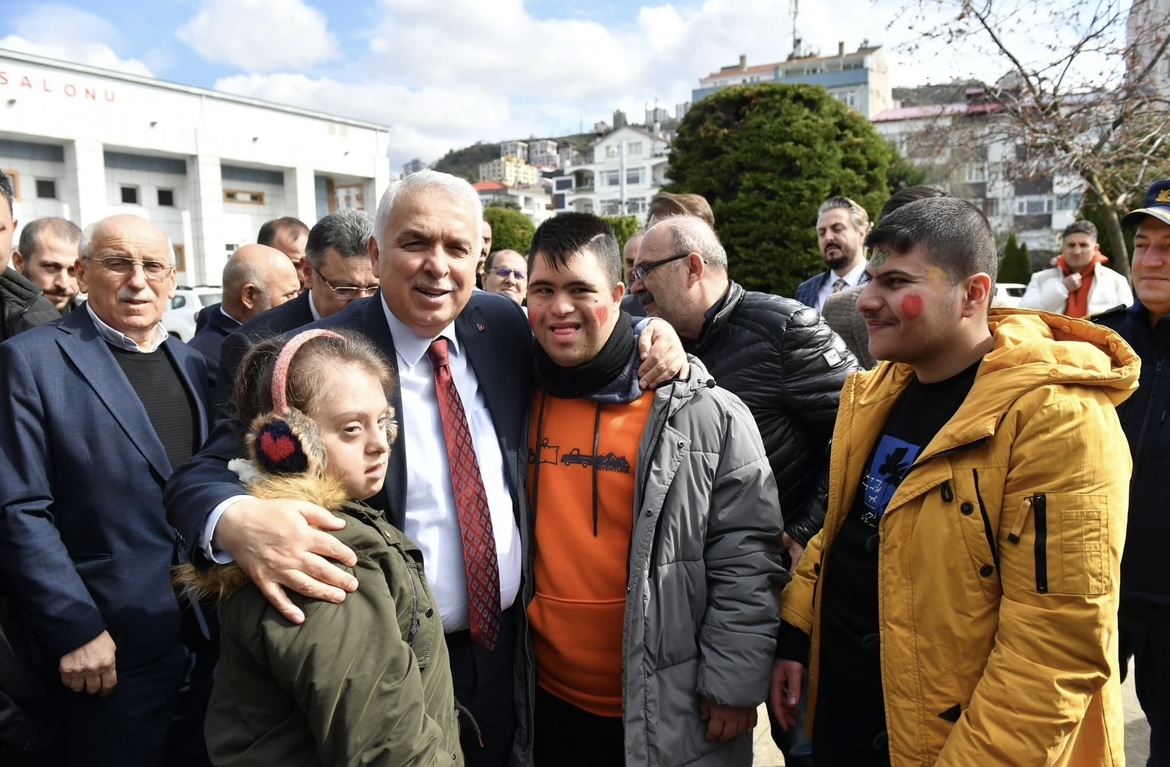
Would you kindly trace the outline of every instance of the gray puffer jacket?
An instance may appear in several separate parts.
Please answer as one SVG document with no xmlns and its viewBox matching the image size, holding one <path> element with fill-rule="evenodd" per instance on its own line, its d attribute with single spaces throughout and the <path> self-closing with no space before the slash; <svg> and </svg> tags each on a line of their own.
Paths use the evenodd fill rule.
<svg viewBox="0 0 1170 767">
<path fill-rule="evenodd" d="M 751 732 L 724 744 L 705 740 L 707 724 L 700 718 L 700 699 L 705 697 L 726 706 L 755 708 L 766 698 L 778 626 L 778 593 L 789 577 L 780 564 L 782 522 L 774 479 L 754 420 L 739 398 L 717 387 L 701 363 L 692 357 L 690 377 L 659 388 L 639 446 L 623 637 L 623 702 L 627 767 L 750 767 L 752 760 Z M 527 714 L 519 717 L 513 765 L 532 766 L 532 716 L 536 677 L 530 636 L 516 658 L 517 697 Z M 526 519 L 524 606 L 533 598 L 533 519 Z"/>
</svg>

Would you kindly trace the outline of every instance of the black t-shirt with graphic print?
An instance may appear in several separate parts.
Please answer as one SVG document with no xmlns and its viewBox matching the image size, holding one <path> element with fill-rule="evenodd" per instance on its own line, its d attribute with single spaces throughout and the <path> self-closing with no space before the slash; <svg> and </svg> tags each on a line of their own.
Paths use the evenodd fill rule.
<svg viewBox="0 0 1170 767">
<path fill-rule="evenodd" d="M 972 387 L 979 365 L 979 361 L 948 380 L 926 385 L 914 378 L 895 405 L 869 457 L 854 504 L 838 535 L 834 538 L 822 576 L 820 660 L 821 673 L 814 732 L 814 750 L 818 764 L 888 764 L 880 666 L 878 592 L 879 522 L 899 485 L 928 444 L 957 411 Z"/>
</svg>

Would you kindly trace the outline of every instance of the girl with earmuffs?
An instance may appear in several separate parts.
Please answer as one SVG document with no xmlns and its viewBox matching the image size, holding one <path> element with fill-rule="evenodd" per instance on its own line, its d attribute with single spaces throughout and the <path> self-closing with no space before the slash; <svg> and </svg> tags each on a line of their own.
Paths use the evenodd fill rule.
<svg viewBox="0 0 1170 767">
<path fill-rule="evenodd" d="M 238 765 L 463 765 L 457 712 L 440 615 L 424 575 L 421 551 L 364 500 L 382 490 L 397 423 L 385 393 L 393 384 L 393 372 L 375 347 L 359 335 L 318 329 L 258 344 L 241 363 L 234 396 L 242 422 L 248 423 L 247 457 L 229 464 L 256 497 L 307 500 L 346 518 L 346 527 L 330 533 L 357 553 L 358 589 L 338 605 L 293 595 L 306 618 L 300 626 L 284 619 L 235 564 L 221 565 L 201 573 L 186 565 L 177 576 L 179 583 L 220 604 L 222 650 L 204 731 L 212 763 Z"/>
</svg>

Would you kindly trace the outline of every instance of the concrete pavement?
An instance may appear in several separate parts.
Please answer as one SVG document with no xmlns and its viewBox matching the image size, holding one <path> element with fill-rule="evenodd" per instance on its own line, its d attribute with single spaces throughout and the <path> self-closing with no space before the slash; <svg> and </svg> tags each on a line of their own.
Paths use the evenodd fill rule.
<svg viewBox="0 0 1170 767">
<path fill-rule="evenodd" d="M 1125 741 L 1126 763 L 1129 767 L 1144 767 L 1148 756 L 1149 729 L 1134 692 L 1132 669 L 1131 673 L 1123 687 L 1123 693 L 1126 723 L 1125 730 Z M 759 723 L 754 733 L 755 750 L 754 767 L 782 767 L 784 763 L 783 758 L 771 739 L 768 727 L 768 716 L 762 705 L 759 710 Z"/>
</svg>

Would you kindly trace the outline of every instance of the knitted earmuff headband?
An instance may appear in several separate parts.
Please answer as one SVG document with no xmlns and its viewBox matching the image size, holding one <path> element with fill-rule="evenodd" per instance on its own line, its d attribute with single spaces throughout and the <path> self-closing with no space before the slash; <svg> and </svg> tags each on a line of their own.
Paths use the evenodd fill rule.
<svg viewBox="0 0 1170 767">
<path fill-rule="evenodd" d="M 264 472 L 276 474 L 297 474 L 307 472 L 313 464 L 319 469 L 323 460 L 323 448 L 314 422 L 299 411 L 289 406 L 287 400 L 287 384 L 292 361 L 299 350 L 308 342 L 321 337 L 343 338 L 337 332 L 321 329 L 314 329 L 300 333 L 289 340 L 281 350 L 274 367 L 271 386 L 273 403 L 273 411 L 258 418 L 253 424 L 251 445 L 256 462 Z"/>
<path fill-rule="evenodd" d="M 316 338 L 327 337 L 342 339 L 341 335 L 333 331 L 322 329 L 311 329 L 298 334 L 288 341 L 282 349 L 275 363 L 272 380 L 272 388 L 273 408 L 276 413 L 281 415 L 286 414 L 289 409 L 287 402 L 287 380 L 292 361 L 297 352 L 308 342 Z"/>
</svg>

